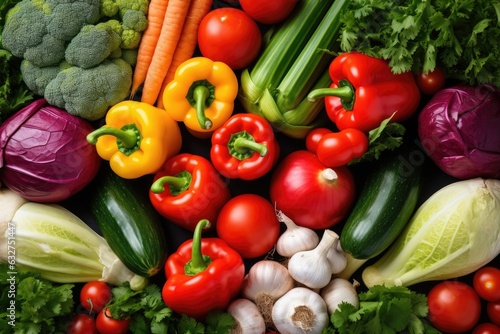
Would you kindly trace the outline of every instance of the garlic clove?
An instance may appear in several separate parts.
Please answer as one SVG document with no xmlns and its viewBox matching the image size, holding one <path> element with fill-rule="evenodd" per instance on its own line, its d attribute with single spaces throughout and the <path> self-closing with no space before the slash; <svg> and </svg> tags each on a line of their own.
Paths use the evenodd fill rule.
<svg viewBox="0 0 500 334">
<path fill-rule="evenodd" d="M 333 314 L 338 308 L 338 305 L 343 302 L 346 302 L 358 308 L 359 308 L 359 297 L 356 289 L 360 284 L 355 280 L 351 284 L 347 279 L 339 278 L 334 278 L 321 290 L 320 295 L 324 300 L 327 306 L 329 314 Z"/>
<path fill-rule="evenodd" d="M 304 227 L 296 225 L 293 221 L 282 212 L 278 210 L 276 214 L 278 221 L 282 222 L 286 225 L 286 229 L 277 240 L 276 247 L 278 254 L 284 257 L 290 257 L 294 254 L 300 251 L 310 250 L 316 247 L 319 242 L 319 236 L 314 230 Z"/>
<path fill-rule="evenodd" d="M 227 308 L 227 312 L 232 315 L 236 322 L 236 327 L 232 329 L 231 334 L 263 334 L 266 330 L 266 326 L 262 315 L 255 304 L 251 301 L 247 299 L 243 298 L 239 298 L 232 301 Z"/>
</svg>

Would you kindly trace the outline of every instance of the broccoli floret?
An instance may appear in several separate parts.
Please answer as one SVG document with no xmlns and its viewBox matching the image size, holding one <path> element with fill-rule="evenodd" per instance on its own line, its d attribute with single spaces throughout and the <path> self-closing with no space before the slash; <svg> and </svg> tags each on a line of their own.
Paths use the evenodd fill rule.
<svg viewBox="0 0 500 334">
<path fill-rule="evenodd" d="M 131 66 L 135 66 L 137 62 L 138 49 L 123 49 L 122 52 L 121 58 L 125 61 Z"/>
<path fill-rule="evenodd" d="M 101 0 L 23 0 L 13 7 L 7 16 L 2 34 L 2 42 L 5 48 L 17 57 L 25 59 L 38 66 L 48 66 L 56 64 L 64 59 L 64 52 L 59 45 L 64 45 L 76 35 L 84 25 L 96 23 L 100 18 L 99 8 Z"/>
<path fill-rule="evenodd" d="M 123 17 L 126 11 L 129 10 L 134 10 L 144 13 L 142 14 L 147 14 L 149 6 L 149 0 L 116 0 L 114 1 L 118 4 L 119 10 L 121 17 Z"/>
<path fill-rule="evenodd" d="M 115 51 L 120 48 L 120 45 L 122 41 L 120 36 L 106 23 L 100 23 L 96 25 L 86 25 L 81 30 L 71 41 L 66 48 L 65 58 L 68 63 L 81 67 L 85 69 L 96 66 L 110 56 Z"/>
<path fill-rule="evenodd" d="M 57 76 L 46 87 L 44 96 L 49 103 L 64 109 L 72 114 L 91 121 L 97 120 L 105 116 L 108 109 L 115 104 L 124 100 L 128 96 L 132 80 L 132 70 L 131 66 L 121 59 L 114 59 L 112 60 L 106 60 L 97 66 L 89 69 L 85 69 L 75 66 L 66 69 L 59 72 Z"/>
<path fill-rule="evenodd" d="M 101 3 L 101 14 L 108 17 L 112 17 L 118 14 L 119 10 L 118 4 L 117 4 L 115 0 L 102 0 Z"/>
<path fill-rule="evenodd" d="M 147 28 L 148 22 L 147 18 L 145 14 L 139 11 L 135 10 L 129 10 L 124 13 L 124 14 L 122 18 L 122 22 L 124 30 L 133 30 L 138 32 L 142 32 Z"/>
<path fill-rule="evenodd" d="M 26 85 L 31 91 L 37 95 L 44 96 L 46 86 L 54 79 L 61 70 L 60 66 L 53 66 L 39 67 L 30 62 L 26 60 L 23 60 L 20 67 L 23 80 Z"/>
</svg>

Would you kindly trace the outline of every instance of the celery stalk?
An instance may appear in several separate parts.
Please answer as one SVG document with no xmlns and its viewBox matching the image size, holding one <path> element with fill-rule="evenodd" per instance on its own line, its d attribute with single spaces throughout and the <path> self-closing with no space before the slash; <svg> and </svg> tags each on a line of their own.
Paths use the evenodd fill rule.
<svg viewBox="0 0 500 334">
<path fill-rule="evenodd" d="M 40 273 L 43 278 L 60 283 L 68 283 L 87 282 L 93 280 L 100 280 L 115 285 L 119 285 L 125 282 L 130 282 L 132 289 L 139 290 L 146 286 L 147 278 L 136 275 L 125 266 L 111 249 L 105 239 L 93 230 L 70 211 L 59 205 L 28 202 L 18 199 L 12 190 L 0 190 L 0 199 L 3 211 L 9 214 L 0 215 L 0 262 L 7 262 L 16 269 L 21 269 Z"/>
<path fill-rule="evenodd" d="M 283 25 L 279 26 L 253 67 L 242 71 L 239 98 L 245 110 L 263 116 L 276 128 L 289 136 L 303 139 L 309 130 L 318 125 L 317 116 L 324 107 L 323 99 L 312 103 L 306 99 L 309 90 L 329 86 L 331 82 L 327 70 L 329 64 L 333 56 L 324 50 L 333 50 L 337 42 L 337 33 L 340 26 L 340 15 L 348 3 L 348 0 L 323 1 L 309 0 L 303 0 L 298 3 L 295 11 Z"/>
</svg>

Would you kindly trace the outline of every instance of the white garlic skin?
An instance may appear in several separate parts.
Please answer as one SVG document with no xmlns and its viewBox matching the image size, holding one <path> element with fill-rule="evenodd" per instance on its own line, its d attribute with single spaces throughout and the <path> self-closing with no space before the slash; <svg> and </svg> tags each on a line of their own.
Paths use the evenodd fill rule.
<svg viewBox="0 0 500 334">
<path fill-rule="evenodd" d="M 334 278 L 321 290 L 320 295 L 324 299 L 328 309 L 329 314 L 333 314 L 338 308 L 338 305 L 343 302 L 347 302 L 357 308 L 359 308 L 359 297 L 355 287 L 359 286 L 359 282 L 355 281 L 355 279 L 353 283 L 343 278 Z"/>
<path fill-rule="evenodd" d="M 266 332 L 266 328 L 263 317 L 259 311 L 256 305 L 251 301 L 247 299 L 243 298 L 239 298 L 232 301 L 227 308 L 227 312 L 233 316 L 236 321 L 237 325 L 231 332 L 231 334 L 235 333 L 242 334 L 262 334 Z"/>
</svg>

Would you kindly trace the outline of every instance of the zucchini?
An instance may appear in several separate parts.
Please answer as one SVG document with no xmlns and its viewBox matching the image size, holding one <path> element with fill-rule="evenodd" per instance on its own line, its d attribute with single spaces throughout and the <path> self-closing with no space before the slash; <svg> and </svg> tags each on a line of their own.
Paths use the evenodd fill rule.
<svg viewBox="0 0 500 334">
<path fill-rule="evenodd" d="M 133 272 L 144 277 L 153 276 L 161 270 L 166 260 L 167 254 L 167 243 L 165 233 L 162 227 L 160 218 L 146 196 L 142 196 L 130 180 L 126 180 L 118 176 L 107 166 L 103 166 L 93 182 L 95 184 L 90 201 L 90 211 L 97 226 L 111 248 L 122 262 Z"/>
<path fill-rule="evenodd" d="M 405 227 L 414 211 L 418 201 L 422 183 L 422 173 L 425 157 L 422 153 L 422 159 L 415 163 L 414 155 L 418 150 L 402 148 L 386 156 L 382 157 L 378 165 L 368 174 L 361 192 L 342 229 L 340 237 L 340 243 L 343 249 L 348 255 L 357 260 L 367 260 L 375 257 L 388 248 Z"/>
</svg>

